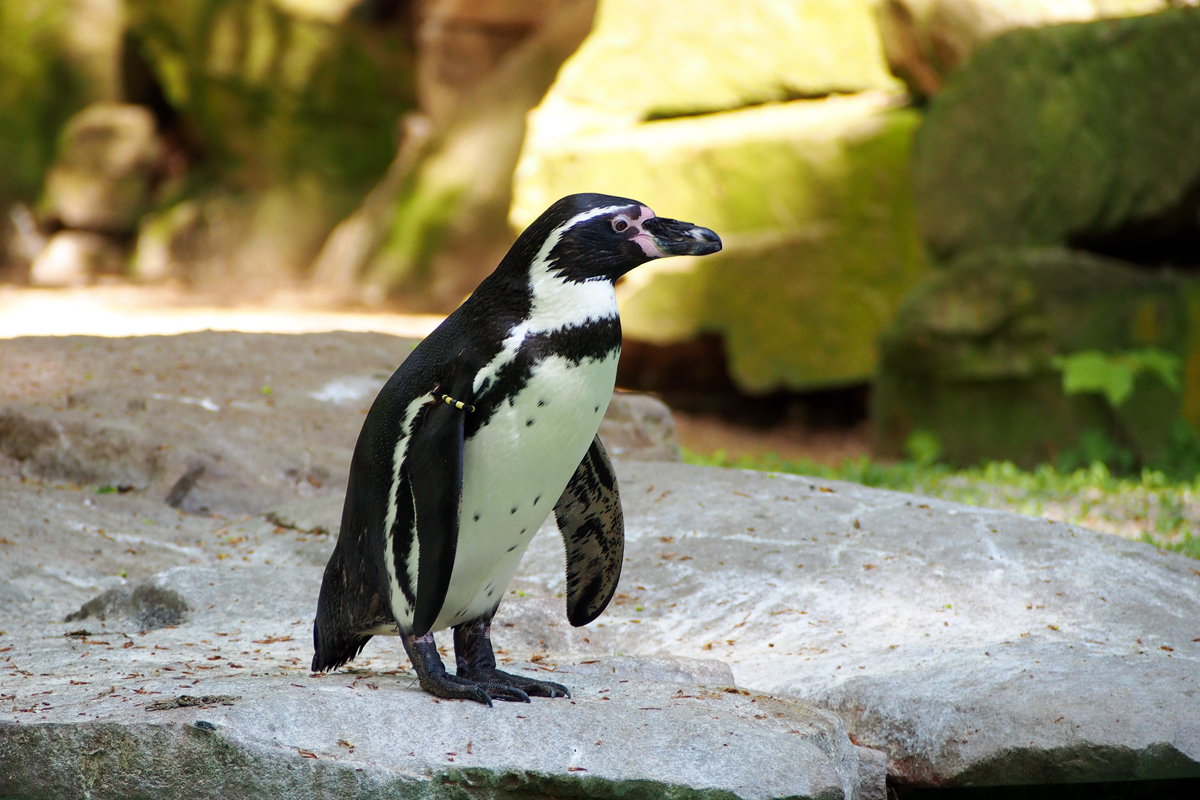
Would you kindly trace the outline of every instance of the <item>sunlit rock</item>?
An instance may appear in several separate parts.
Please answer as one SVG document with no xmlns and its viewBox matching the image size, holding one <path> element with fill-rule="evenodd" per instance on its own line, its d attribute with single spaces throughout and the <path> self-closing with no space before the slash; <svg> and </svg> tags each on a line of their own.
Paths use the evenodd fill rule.
<svg viewBox="0 0 1200 800">
<path fill-rule="evenodd" d="M 722 236 L 725 251 L 710 260 L 672 259 L 635 270 L 619 290 L 624 330 L 627 336 L 661 345 L 685 341 L 707 332 L 722 336 L 733 380 L 748 392 L 826 387 L 867 380 L 875 368 L 874 338 L 925 266 L 914 226 L 906 164 L 917 114 L 904 108 L 898 82 L 886 73 L 879 41 L 867 2 L 740 3 L 736 15 L 720 4 L 635 4 L 601 2 L 592 34 L 564 66 L 544 102 L 534 111 L 514 180 L 511 222 L 523 227 L 559 196 L 583 190 L 637 198 L 662 214 L 711 227 Z"/>
<path fill-rule="evenodd" d="M 66 227 L 119 234 L 133 231 L 150 198 L 155 161 L 159 153 L 155 119 L 145 106 L 126 104 L 98 103 L 89 106 L 69 120 L 63 131 L 58 159 L 47 176 L 42 204 L 45 215 Z"/>
<path fill-rule="evenodd" d="M 124 264 L 124 255 L 120 247 L 109 238 L 101 234 L 86 231 L 64 230 L 51 237 L 32 263 L 29 274 L 30 282 L 35 285 L 49 287 L 79 286 L 89 284 L 99 275 L 115 275 L 120 273 Z"/>
</svg>

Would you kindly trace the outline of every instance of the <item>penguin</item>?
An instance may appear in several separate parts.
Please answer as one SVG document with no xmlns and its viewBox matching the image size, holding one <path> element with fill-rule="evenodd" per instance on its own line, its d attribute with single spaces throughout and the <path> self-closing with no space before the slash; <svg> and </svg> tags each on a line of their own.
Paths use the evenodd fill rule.
<svg viewBox="0 0 1200 800">
<path fill-rule="evenodd" d="M 556 201 L 519 236 L 499 265 L 455 311 L 412 351 L 382 388 L 367 415 L 353 453 L 339 536 L 325 569 L 314 622 L 313 672 L 332 670 L 351 661 L 374 635 L 399 635 L 422 689 L 439 698 L 472 700 L 492 706 L 492 699 L 530 702 L 530 696 L 570 697 L 566 686 L 498 671 L 490 639 L 491 622 L 532 536 L 553 511 L 566 551 L 568 621 L 578 628 L 601 615 L 615 592 L 623 560 L 624 528 L 615 472 L 597 433 L 614 388 L 622 338 L 614 282 L 631 270 L 658 257 L 715 254 L 723 245 L 712 230 L 659 216 L 639 201 L 600 194 L 574 194 Z M 452 628 L 457 671 L 448 674 L 432 634 Z"/>
</svg>

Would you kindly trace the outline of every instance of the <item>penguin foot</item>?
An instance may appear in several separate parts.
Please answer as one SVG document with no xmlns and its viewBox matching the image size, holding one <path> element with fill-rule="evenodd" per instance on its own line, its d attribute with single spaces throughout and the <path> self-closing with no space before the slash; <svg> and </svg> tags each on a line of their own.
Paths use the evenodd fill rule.
<svg viewBox="0 0 1200 800">
<path fill-rule="evenodd" d="M 494 608 L 491 613 L 482 617 L 462 623 L 454 627 L 454 638 L 458 676 L 475 682 L 491 691 L 504 688 L 518 693 L 528 701 L 529 696 L 571 698 L 569 690 L 563 685 L 529 678 L 504 672 L 497 669 L 491 638 L 491 622 Z"/>
<path fill-rule="evenodd" d="M 537 680 L 504 672 L 494 668 L 479 668 L 464 672 L 460 666 L 460 674 L 469 679 L 489 687 L 503 685 L 518 691 L 527 696 L 534 696 L 551 698 L 560 697 L 571 698 L 570 692 L 565 686 L 551 682 Z"/>
<path fill-rule="evenodd" d="M 401 634 L 401 639 L 417 674 L 419 683 L 423 690 L 438 698 L 472 700 L 492 707 L 492 699 L 530 703 L 529 695 L 509 681 L 482 674 L 475 676 L 447 674 L 431 632 L 421 637 L 414 637 L 408 634 Z"/>
<path fill-rule="evenodd" d="M 444 699 L 460 699 L 477 701 L 492 708 L 492 696 L 479 685 L 473 682 L 461 679 L 444 672 L 440 674 L 424 673 L 418 669 L 418 680 L 422 689 L 433 696 Z"/>
</svg>

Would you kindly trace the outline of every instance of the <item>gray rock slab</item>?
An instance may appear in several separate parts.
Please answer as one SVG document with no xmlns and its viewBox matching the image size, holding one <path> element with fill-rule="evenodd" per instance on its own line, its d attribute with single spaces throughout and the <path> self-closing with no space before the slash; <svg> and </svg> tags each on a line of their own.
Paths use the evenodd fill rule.
<svg viewBox="0 0 1200 800">
<path fill-rule="evenodd" d="M 552 672 L 600 711 L 620 697 L 638 711 L 696 685 L 740 687 L 798 704 L 757 722 L 769 751 L 777 719 L 816 714 L 805 702 L 836 711 L 853 742 L 887 752 L 889 778 L 899 786 L 942 786 L 1200 776 L 1200 563 L 1141 544 L 1070 526 L 848 484 L 798 477 L 627 461 L 618 464 L 628 537 L 623 579 L 611 607 L 594 624 L 575 630 L 564 619 L 562 547 L 551 527 L 536 537 L 495 623 L 496 654 L 510 668 Z M 181 774 L 158 759 L 165 752 L 199 768 L 218 756 L 246 768 L 220 791 L 258 791 L 253 774 L 273 775 L 296 792 L 419 793 L 469 785 L 430 768 L 410 786 L 391 760 L 345 770 L 320 756 L 341 738 L 367 749 L 360 735 L 295 740 L 296 752 L 267 749 L 264 727 L 221 722 L 282 695 L 281 708 L 259 714 L 279 729 L 289 703 L 323 714 L 318 687 L 352 685 L 409 699 L 376 704 L 387 719 L 407 721 L 463 704 L 438 703 L 414 690 L 397 640 L 373 639 L 349 672 L 311 679 L 309 632 L 321 570 L 334 542 L 342 504 L 338 483 L 279 478 L 313 448 L 309 467 L 346 464 L 365 408 L 372 358 L 390 373 L 396 340 L 363 333 L 289 337 L 200 334 L 124 341 L 73 338 L 5 341 L 2 413 L 43 422 L 56 432 L 31 446 L 22 425 L 0 429 L 0 715 L 5 753 L 32 753 L 56 743 L 63 780 L 103 781 L 78 755 L 95 734 L 150 773 Z M 42 467 L 66 463 L 103 437 L 73 439 L 74 424 L 87 435 L 118 425 L 146 449 L 105 445 L 92 463 L 134 471 L 145 453 L 168 452 L 148 484 L 105 493 Z M 178 625 L 149 630 L 130 612 L 63 621 L 110 588 L 131 592 L 148 581 L 180 594 L 187 609 Z M 794 792 L 878 792 L 881 758 L 853 749 L 846 737 Z M 219 512 L 191 513 L 163 502 L 191 446 L 235 464 L 200 476 L 196 496 L 229 499 Z M 593 793 L 635 791 L 608 773 L 562 773 L 565 755 L 543 751 L 558 772 L 532 772 L 520 753 L 506 767 L 486 767 L 481 794 L 501 772 L 537 792 L 545 774 L 578 782 L 606 775 Z M 724 746 L 688 756 L 693 735 L 676 738 L 681 765 L 652 787 L 695 785 L 685 761 L 724 758 Z M 165 396 L 210 399 L 220 410 L 175 400 L 156 422 L 128 404 L 162 384 Z M 242 696 L 234 705 L 147 712 L 136 703 L 180 696 Z M 763 776 L 739 797 L 787 793 Z M 688 704 L 671 705 L 685 733 L 694 722 Z M 254 413 L 231 402 L 252 397 L 275 400 Z M 108 387 L 71 404 L 70 397 L 98 380 Z M 457 749 L 423 751 L 426 765 Z M 727 695 L 721 703 L 745 703 L 758 695 Z M 0 760 L 32 771 L 37 759 Z M 542 715 L 570 704 L 537 702 Z"/>
<path fill-rule="evenodd" d="M 256 514 L 276 505 L 343 493 L 353 448 L 365 416 L 379 389 L 416 343 L 386 334 L 338 332 L 292 335 L 205 331 L 180 335 L 121 338 L 87 337 L 24 337 L 3 341 L 4 384 L 0 384 L 0 474 L 45 482 L 107 486 L 148 494 L 191 513 Z M 648 396 L 619 394 L 604 424 L 617 458 L 679 460 L 679 450 L 669 412 L 662 403 Z"/>
<path fill-rule="evenodd" d="M 551 612 L 528 605 L 526 630 L 554 631 L 556 652 L 572 653 L 582 637 L 610 652 L 720 658 L 729 663 L 740 686 L 805 699 L 839 711 L 856 742 L 888 752 L 894 782 L 922 786 L 1121 780 L 1200 776 L 1200 563 L 1181 556 L 1083 528 L 838 482 L 799 477 L 660 464 L 626 464 L 619 468 L 627 527 L 627 559 L 617 598 L 602 618 L 582 632 L 548 627 Z M 562 590 L 560 547 L 543 532 L 521 565 L 527 592 L 551 596 Z"/>
<path fill-rule="evenodd" d="M 395 662 L 403 655 L 395 639 L 355 662 L 354 670 L 326 675 L 308 673 L 310 620 L 321 571 L 318 567 L 218 565 L 169 569 L 143 584 L 177 593 L 190 609 L 178 625 L 141 632 L 133 620 L 88 618 L 63 622 L 34 619 L 5 620 L 9 649 L 0 720 L 0 794 L 27 797 L 227 796 L 342 797 L 431 797 L 494 796 L 498 790 L 573 796 L 782 797 L 883 797 L 880 756 L 852 746 L 839 717 L 809 704 L 735 689 L 727 666 L 710 660 L 597 656 L 577 664 L 554 664 L 537 654 L 527 662 L 500 653 L 507 669 L 555 677 L 572 688 L 573 699 L 486 707 L 459 701 L 440 701 L 418 690 L 414 676 Z"/>
</svg>

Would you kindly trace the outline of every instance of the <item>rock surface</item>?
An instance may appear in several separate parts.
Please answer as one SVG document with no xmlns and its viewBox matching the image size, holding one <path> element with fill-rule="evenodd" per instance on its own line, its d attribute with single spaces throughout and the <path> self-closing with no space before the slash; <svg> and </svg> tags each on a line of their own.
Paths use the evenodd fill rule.
<svg viewBox="0 0 1200 800">
<path fill-rule="evenodd" d="M 351 671 L 310 678 L 309 624 L 322 565 L 331 548 L 342 501 L 331 480 L 309 498 L 249 479 L 228 486 L 222 515 L 187 513 L 167 505 L 156 490 L 103 491 L 10 473 L 0 479 L 0 720 L 0 793 L 82 796 L 82 785 L 117 796 L 161 780 L 184 796 L 249 795 L 269 789 L 316 797 L 352 790 L 377 797 L 404 790 L 483 795 L 506 788 L 611 796 L 720 788 L 736 796 L 882 796 L 880 758 L 851 747 L 840 725 L 860 744 L 888 752 L 890 780 L 903 787 L 1200 777 L 1200 573 L 1189 559 L 1084 529 L 838 482 L 663 463 L 617 462 L 627 525 L 627 558 L 617 598 L 597 623 L 575 630 L 564 620 L 562 548 L 551 528 L 536 537 L 497 619 L 495 642 L 509 668 L 558 672 L 575 699 L 489 709 L 434 700 L 414 690 L 396 640 L 372 640 Z M 316 422 L 350 431 L 339 450 L 347 456 L 362 413 L 353 399 L 339 422 L 300 400 L 308 383 L 279 371 L 271 375 L 276 406 L 244 421 L 198 407 L 235 431 L 245 454 L 270 449 L 279 463 L 300 462 L 307 447 L 326 448 Z M 230 336 L 245 366 L 225 377 L 231 388 L 259 385 L 273 347 L 330 398 L 355 395 L 354 388 L 333 388 L 320 358 L 300 359 L 319 342 L 348 375 L 395 349 L 384 336 L 336 334 L 308 337 Z M 9 408 L 25 392 L 63 397 L 86 363 L 75 339 L 6 341 L 6 364 L 25 365 L 3 399 Z M 175 627 L 151 627 L 128 610 L 62 621 L 98 595 L 124 587 L 150 599 L 141 610 L 170 608 L 168 589 L 188 608 Z M 112 343 L 130 350 L 119 359 L 170 384 L 179 354 L 162 338 Z M 395 721 L 420 715 L 455 721 L 420 734 L 398 732 Z M 195 352 L 213 352 L 217 334 L 174 337 Z M 116 372 L 107 393 L 139 392 L 134 376 Z M 100 418 L 123 416 L 119 402 L 93 397 Z M 556 735 L 530 739 L 521 727 L 534 722 Z M 726 692 L 729 667 L 745 694 Z M 109 751 L 99 762 L 78 757 L 102 746 Z M 201 387 L 204 373 L 194 359 L 187 368 Z M 145 359 L 160 347 L 166 364 Z M 181 424 L 180 448 L 194 435 Z"/>
<path fill-rule="evenodd" d="M 183 511 L 195 513 L 255 513 L 279 503 L 341 495 L 358 431 L 375 394 L 416 343 L 384 334 L 342 333 L 287 335 L 207 332 L 174 336 L 109 339 L 98 337 L 18 338 L 3 342 L 6 382 L 0 389 L 0 475 L 23 479 L 108 487 L 106 491 L 148 493 Z M 667 408 L 651 397 L 618 395 L 604 428 L 624 458 L 678 458 L 679 448 Z"/>
<path fill-rule="evenodd" d="M 985 459 L 1010 460 L 1026 467 L 1061 459 L 1080 448 L 1082 437 L 1100 434 L 1131 453 L 1136 464 L 1179 470 L 1177 446 L 1187 443 L 1187 425 L 1200 426 L 1200 381 L 1185 377 L 1174 388 L 1150 371 L 1137 375 L 1131 394 L 1115 408 L 1099 393 L 1067 395 L 1055 359 L 1085 351 L 1118 353 L 1153 347 L 1177 359 L 1185 375 L 1200 375 L 1200 322 L 1192 311 L 1198 290 L 1194 280 L 1177 272 L 1141 270 L 1126 263 L 1060 248 L 981 248 L 953 259 L 914 290 L 880 340 L 881 365 L 872 400 L 877 443 L 884 453 L 900 456 L 907 437 L 916 430 L 932 432 L 944 445 L 942 457 L 952 464 L 971 465 Z"/>
<path fill-rule="evenodd" d="M 491 708 L 437 700 L 417 690 L 413 675 L 395 666 L 394 656 L 364 660 L 349 673 L 309 675 L 308 623 L 321 569 L 276 565 L 271 567 L 218 568 L 182 567 L 161 574 L 150 585 L 180 593 L 194 610 L 178 626 L 139 634 L 137 627 L 86 619 L 64 623 L 24 620 L 8 633 L 28 655 L 18 662 L 38 665 L 40 690 L 27 707 L 18 682 L 15 712 L 1 713 L 0 734 L 0 791 L 21 796 L 81 797 L 84 785 L 97 796 L 128 796 L 149 791 L 174 797 L 251 796 L 255 793 L 292 797 L 373 796 L 488 796 L 496 790 L 616 796 L 632 791 L 700 796 L 719 790 L 741 798 L 882 796 L 882 775 L 874 775 L 873 792 L 860 793 L 860 751 L 849 743 L 840 718 L 810 705 L 735 689 L 727 668 L 717 662 L 597 657 L 556 669 L 541 657 L 508 666 L 568 681 L 574 699 Z M 81 749 L 104 751 L 99 762 L 78 759 Z M 20 758 L 35 748 L 40 759 Z"/>
<path fill-rule="evenodd" d="M 912 168 L 919 222 L 923 236 L 934 253 L 944 258 L 983 245 L 1077 245 L 1142 262 L 1188 264 L 1196 262 L 1195 242 L 1200 235 L 1196 189 L 1200 177 L 1200 83 L 1193 79 L 1200 67 L 1200 8 L 1181 8 L 1141 17 L 1011 31 L 983 47 L 934 99 L 914 142 Z"/>
</svg>

